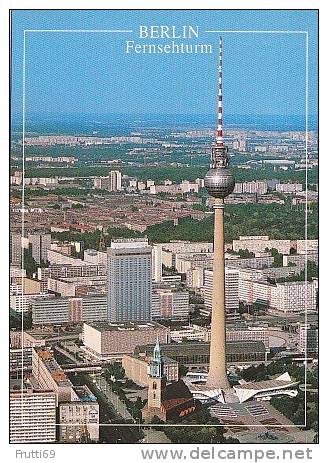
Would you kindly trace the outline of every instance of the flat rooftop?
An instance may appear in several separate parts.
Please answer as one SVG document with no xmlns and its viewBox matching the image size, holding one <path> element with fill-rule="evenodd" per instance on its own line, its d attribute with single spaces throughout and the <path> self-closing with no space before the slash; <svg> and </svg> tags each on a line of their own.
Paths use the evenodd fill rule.
<svg viewBox="0 0 328 463">
<path fill-rule="evenodd" d="M 184 355 L 209 355 L 210 349 L 210 342 L 187 342 L 185 343 L 170 343 L 161 345 L 162 352 L 169 357 L 171 356 Z M 226 350 L 227 354 L 234 354 L 252 352 L 266 353 L 265 344 L 261 341 L 230 341 L 226 343 Z M 136 347 L 135 353 L 143 352 L 150 353 L 155 346 L 149 344 Z"/>
<path fill-rule="evenodd" d="M 28 379 L 24 378 L 23 383 L 21 379 L 10 379 L 10 393 L 30 393 L 28 394 L 34 393 L 51 392 L 55 392 L 51 389 L 41 387 L 38 381 L 37 380 L 34 376 L 30 376 Z"/>
<path fill-rule="evenodd" d="M 52 352 L 48 350 L 36 350 L 37 354 L 55 382 L 56 382 L 59 387 L 72 387 L 73 385 L 66 375 L 53 356 Z"/>
<path fill-rule="evenodd" d="M 150 247 L 147 238 L 132 238 L 128 239 L 116 239 L 111 241 L 111 244 L 110 249 L 118 249 L 122 250 L 127 249 L 134 249 L 141 248 Z"/>
<path fill-rule="evenodd" d="M 292 440 L 292 435 L 300 430 L 287 418 L 275 409 L 267 402 L 258 402 L 253 400 L 245 403 L 234 403 L 222 404 L 218 403 L 209 407 L 211 416 L 218 418 L 225 427 L 230 435 L 238 438 L 243 443 L 247 442 L 252 443 L 279 443 L 283 435 L 290 435 Z M 277 440 L 273 440 L 269 438 L 265 438 L 265 433 L 270 433 L 277 436 Z"/>
<path fill-rule="evenodd" d="M 151 322 L 147 321 L 143 322 L 142 321 L 134 322 L 130 321 L 124 322 L 109 322 L 106 321 L 102 322 L 85 322 L 84 324 L 92 327 L 101 332 L 112 331 L 138 331 L 136 330 L 143 331 L 153 329 L 163 329 L 168 330 L 168 328 L 156 322 Z"/>
</svg>

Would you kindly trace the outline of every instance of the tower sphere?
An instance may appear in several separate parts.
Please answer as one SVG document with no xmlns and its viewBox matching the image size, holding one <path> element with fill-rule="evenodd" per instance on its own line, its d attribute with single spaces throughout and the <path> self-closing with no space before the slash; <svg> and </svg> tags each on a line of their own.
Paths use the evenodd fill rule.
<svg viewBox="0 0 328 463">
<path fill-rule="evenodd" d="M 213 197 L 222 199 L 226 197 L 233 192 L 235 184 L 234 176 L 231 171 L 228 167 L 219 167 L 210 169 L 206 174 L 204 180 L 204 184 L 207 191 Z"/>
</svg>

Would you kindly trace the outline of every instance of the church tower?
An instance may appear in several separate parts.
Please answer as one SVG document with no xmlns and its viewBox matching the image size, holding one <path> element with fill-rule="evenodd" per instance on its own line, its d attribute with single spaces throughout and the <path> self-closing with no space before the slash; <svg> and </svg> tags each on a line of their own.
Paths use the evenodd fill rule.
<svg viewBox="0 0 328 463">
<path fill-rule="evenodd" d="M 163 361 L 160 347 L 158 337 L 157 341 L 153 351 L 153 354 L 150 366 L 150 373 L 148 381 L 149 386 L 148 389 L 148 409 L 161 409 L 161 400 L 163 381 Z"/>
</svg>

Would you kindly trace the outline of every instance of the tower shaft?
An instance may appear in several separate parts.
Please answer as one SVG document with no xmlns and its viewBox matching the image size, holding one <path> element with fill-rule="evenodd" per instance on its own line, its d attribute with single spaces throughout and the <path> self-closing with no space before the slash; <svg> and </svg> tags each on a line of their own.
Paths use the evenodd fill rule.
<svg viewBox="0 0 328 463">
<path fill-rule="evenodd" d="M 231 388 L 227 378 L 226 359 L 226 337 L 225 314 L 225 278 L 224 245 L 224 204 L 223 199 L 216 199 L 216 203 L 214 207 L 214 245 L 213 268 L 213 281 L 212 304 L 211 336 L 210 349 L 210 361 L 209 372 L 207 380 L 207 386 L 215 388 L 227 389 Z"/>
</svg>

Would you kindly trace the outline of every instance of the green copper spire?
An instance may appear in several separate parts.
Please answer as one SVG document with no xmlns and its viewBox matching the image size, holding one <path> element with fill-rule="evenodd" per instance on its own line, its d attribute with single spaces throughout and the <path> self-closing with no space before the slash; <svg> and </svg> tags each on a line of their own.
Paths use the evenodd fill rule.
<svg viewBox="0 0 328 463">
<path fill-rule="evenodd" d="M 162 376 L 162 364 L 163 364 L 161 351 L 158 336 L 157 339 L 153 352 L 153 354 L 150 369 L 150 373 L 152 377 L 161 378 Z"/>
</svg>

